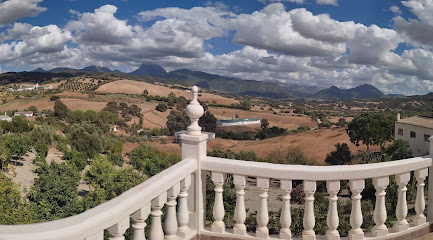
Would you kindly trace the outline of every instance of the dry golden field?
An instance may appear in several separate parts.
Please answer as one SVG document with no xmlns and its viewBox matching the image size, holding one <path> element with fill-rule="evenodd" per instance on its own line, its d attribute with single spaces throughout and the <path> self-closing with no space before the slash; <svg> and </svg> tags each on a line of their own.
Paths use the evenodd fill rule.
<svg viewBox="0 0 433 240">
<path fill-rule="evenodd" d="M 95 92 L 106 93 L 117 93 L 138 94 L 142 94 L 145 89 L 147 89 L 150 95 L 168 96 L 172 92 L 177 96 L 183 96 L 187 99 L 192 99 L 192 95 L 191 92 L 182 91 L 177 89 L 173 89 L 148 83 L 130 80 L 119 80 L 100 86 Z M 238 101 L 233 99 L 227 98 L 213 94 L 203 93 L 199 99 L 203 101 L 208 101 L 210 102 L 215 101 L 219 104 L 229 105 L 233 103 L 235 104 L 239 103 Z"/>
</svg>

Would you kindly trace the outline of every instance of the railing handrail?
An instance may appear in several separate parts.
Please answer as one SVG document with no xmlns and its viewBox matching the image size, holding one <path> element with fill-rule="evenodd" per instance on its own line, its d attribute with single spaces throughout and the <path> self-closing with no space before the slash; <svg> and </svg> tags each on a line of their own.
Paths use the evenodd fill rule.
<svg viewBox="0 0 433 240">
<path fill-rule="evenodd" d="M 207 157 L 201 164 L 201 170 L 215 172 L 228 173 L 246 176 L 287 180 L 325 181 L 340 180 L 350 180 L 371 178 L 387 176 L 404 173 L 425 168 L 432 166 L 432 155 L 428 156 L 418 157 L 401 160 L 386 162 L 365 164 L 349 165 L 321 166 L 291 165 L 276 164 L 261 162 L 257 162 L 237 160 L 228 159 L 213 157 Z"/>
<path fill-rule="evenodd" d="M 41 240 L 62 240 L 83 239 L 105 229 L 109 228 L 143 207 L 148 203 L 165 192 L 191 174 L 197 169 L 197 161 L 193 159 L 185 159 L 165 170 L 142 183 L 128 190 L 117 197 L 82 213 L 74 216 L 53 221 L 41 223 L 20 225 L 0 225 L 0 240 L 20 240 L 24 239 Z"/>
</svg>

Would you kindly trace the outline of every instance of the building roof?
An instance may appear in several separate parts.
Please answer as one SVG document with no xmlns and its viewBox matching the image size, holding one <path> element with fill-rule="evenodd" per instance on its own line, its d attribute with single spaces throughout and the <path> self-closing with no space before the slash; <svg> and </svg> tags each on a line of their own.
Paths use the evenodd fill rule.
<svg viewBox="0 0 433 240">
<path fill-rule="evenodd" d="M 15 112 L 14 114 L 16 115 L 17 114 L 33 114 L 33 112 L 31 111 L 23 111 L 19 112 Z"/>
<path fill-rule="evenodd" d="M 422 117 L 418 116 L 412 116 L 414 117 L 405 118 L 398 121 L 397 122 L 411 125 L 423 127 L 433 129 L 433 118 Z"/>
<path fill-rule="evenodd" d="M 251 118 L 247 119 L 238 119 L 222 120 L 217 120 L 223 123 L 231 123 L 236 122 L 251 121 L 257 121 L 260 119 L 256 118 Z"/>
<path fill-rule="evenodd" d="M 0 115 L 0 120 L 6 119 L 10 119 L 12 118 L 6 115 Z"/>
</svg>

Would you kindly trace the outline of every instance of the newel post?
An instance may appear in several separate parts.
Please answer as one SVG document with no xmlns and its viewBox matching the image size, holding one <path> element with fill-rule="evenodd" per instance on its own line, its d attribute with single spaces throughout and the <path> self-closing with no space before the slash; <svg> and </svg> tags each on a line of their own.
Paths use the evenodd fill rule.
<svg viewBox="0 0 433 240">
<path fill-rule="evenodd" d="M 428 184 L 428 202 L 427 217 L 428 221 L 432 221 L 433 219 L 433 184 Z M 429 183 L 433 183 L 433 165 L 429 167 L 428 175 Z M 430 143 L 430 147 L 429 154 L 431 157 L 433 154 L 433 136 L 429 138 Z"/>
<path fill-rule="evenodd" d="M 196 230 L 199 234 L 205 225 L 205 208 L 206 178 L 206 174 L 202 174 L 201 169 L 201 163 L 206 157 L 206 147 L 207 135 L 201 132 L 201 128 L 198 124 L 198 120 L 204 113 L 204 109 L 199 103 L 197 98 L 198 96 L 198 89 L 195 85 L 192 89 L 193 98 L 185 110 L 186 114 L 191 120 L 191 125 L 187 127 L 188 133 L 180 136 L 182 143 L 182 159 L 190 158 L 197 160 L 197 168 L 192 177 L 191 187 L 188 190 L 188 209 L 190 213 L 189 229 Z"/>
</svg>

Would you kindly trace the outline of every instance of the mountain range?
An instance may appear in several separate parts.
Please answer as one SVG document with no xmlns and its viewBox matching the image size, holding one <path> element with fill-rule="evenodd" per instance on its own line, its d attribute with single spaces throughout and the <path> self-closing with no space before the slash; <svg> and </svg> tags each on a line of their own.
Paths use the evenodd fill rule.
<svg viewBox="0 0 433 240">
<path fill-rule="evenodd" d="M 346 89 L 341 89 L 335 86 L 330 87 L 325 89 L 320 87 L 281 83 L 281 82 L 264 81 L 246 80 L 238 78 L 229 77 L 198 71 L 194 71 L 187 69 L 181 69 L 168 72 L 158 64 L 148 63 L 144 63 L 134 71 L 125 74 L 139 77 L 144 76 L 156 77 L 165 82 L 172 80 L 187 86 L 196 85 L 202 88 L 210 89 L 214 91 L 238 95 L 246 95 L 254 97 L 265 97 L 281 99 L 291 97 L 307 97 L 317 99 L 337 99 L 342 100 L 364 98 L 403 97 L 403 95 L 392 94 L 386 95 L 375 87 L 371 85 L 367 84 L 360 85 L 354 88 Z M 86 72 L 97 73 L 116 73 L 123 74 L 118 70 L 113 71 L 109 68 L 97 66 L 89 66 L 82 69 L 64 68 L 56 68 L 46 71 L 41 68 L 36 69 L 30 72 L 37 73 Z M 152 79 L 154 82 L 159 80 Z"/>
</svg>

